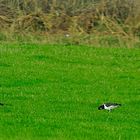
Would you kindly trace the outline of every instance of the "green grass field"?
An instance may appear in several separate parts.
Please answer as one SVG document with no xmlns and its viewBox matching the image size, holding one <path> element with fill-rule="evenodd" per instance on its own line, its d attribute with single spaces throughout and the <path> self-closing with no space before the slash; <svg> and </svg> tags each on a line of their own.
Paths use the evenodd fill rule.
<svg viewBox="0 0 140 140">
<path fill-rule="evenodd" d="M 74 46 L 48 45 L 26 44 L 19 45 L 18 44 L 0 44 L 0 102 L 7 104 L 0 107 L 0 140 L 79 140 L 140 140 L 140 79 L 140 48 L 100 48 L 84 46 Z M 100 104 L 105 102 L 114 102 L 121 103 L 122 107 L 116 109 L 109 113 L 108 111 L 103 110 L 101 111 L 97 109 Z"/>
</svg>

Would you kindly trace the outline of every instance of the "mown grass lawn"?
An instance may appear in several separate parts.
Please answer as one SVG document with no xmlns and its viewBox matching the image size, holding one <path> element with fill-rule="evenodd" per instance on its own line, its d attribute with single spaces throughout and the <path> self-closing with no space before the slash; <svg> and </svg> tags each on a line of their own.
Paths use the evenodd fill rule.
<svg viewBox="0 0 140 140">
<path fill-rule="evenodd" d="M 0 102 L 7 104 L 0 107 L 0 139 L 5 140 L 73 140 L 140 140 L 140 68 L 140 49 L 136 48 L 101 48 L 82 46 L 41 45 L 29 44 L 18 45 L 16 44 L 0 44 Z M 105 102 L 114 102 L 121 103 L 123 106 L 111 112 L 104 111 L 99 111 L 96 107 Z"/>
</svg>

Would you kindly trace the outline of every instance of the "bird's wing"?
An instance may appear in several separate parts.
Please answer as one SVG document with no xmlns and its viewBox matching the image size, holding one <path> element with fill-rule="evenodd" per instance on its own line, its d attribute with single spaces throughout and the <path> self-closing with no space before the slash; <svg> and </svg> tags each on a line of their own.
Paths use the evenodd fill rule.
<svg viewBox="0 0 140 140">
<path fill-rule="evenodd" d="M 117 106 L 122 104 L 114 103 L 105 103 L 105 104 L 107 107 L 112 106 Z"/>
</svg>

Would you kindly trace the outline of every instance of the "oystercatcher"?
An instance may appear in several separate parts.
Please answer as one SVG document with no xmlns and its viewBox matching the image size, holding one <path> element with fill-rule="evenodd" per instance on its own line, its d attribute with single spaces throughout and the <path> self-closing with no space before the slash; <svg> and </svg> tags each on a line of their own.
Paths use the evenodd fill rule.
<svg viewBox="0 0 140 140">
<path fill-rule="evenodd" d="M 104 109 L 110 111 L 113 109 L 118 107 L 122 105 L 121 104 L 115 103 L 106 103 L 101 105 L 97 108 L 100 110 Z"/>
</svg>

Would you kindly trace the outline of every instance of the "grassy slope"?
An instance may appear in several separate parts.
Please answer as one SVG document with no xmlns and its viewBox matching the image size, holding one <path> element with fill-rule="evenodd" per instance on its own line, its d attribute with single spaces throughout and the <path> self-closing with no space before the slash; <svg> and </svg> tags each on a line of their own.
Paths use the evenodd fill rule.
<svg viewBox="0 0 140 140">
<path fill-rule="evenodd" d="M 0 90 L 0 101 L 10 105 L 0 106 L 0 139 L 11 139 L 17 140 L 29 139 L 70 140 L 86 140 L 97 139 L 101 140 L 108 139 L 113 140 L 120 139 L 122 140 L 127 139 L 136 140 L 140 139 L 140 122 L 139 117 L 140 111 L 139 107 L 140 97 L 139 95 L 140 91 L 139 82 L 140 84 L 140 50 L 133 48 L 95 48 L 83 46 L 60 46 L 38 45 L 4 45 L 0 45 L 1 56 L 0 59 L 0 81 L 1 85 Z M 116 102 L 124 104 L 121 108 L 115 110 L 110 113 L 106 111 L 98 111 L 97 108 L 100 104 L 107 101 Z"/>
</svg>

